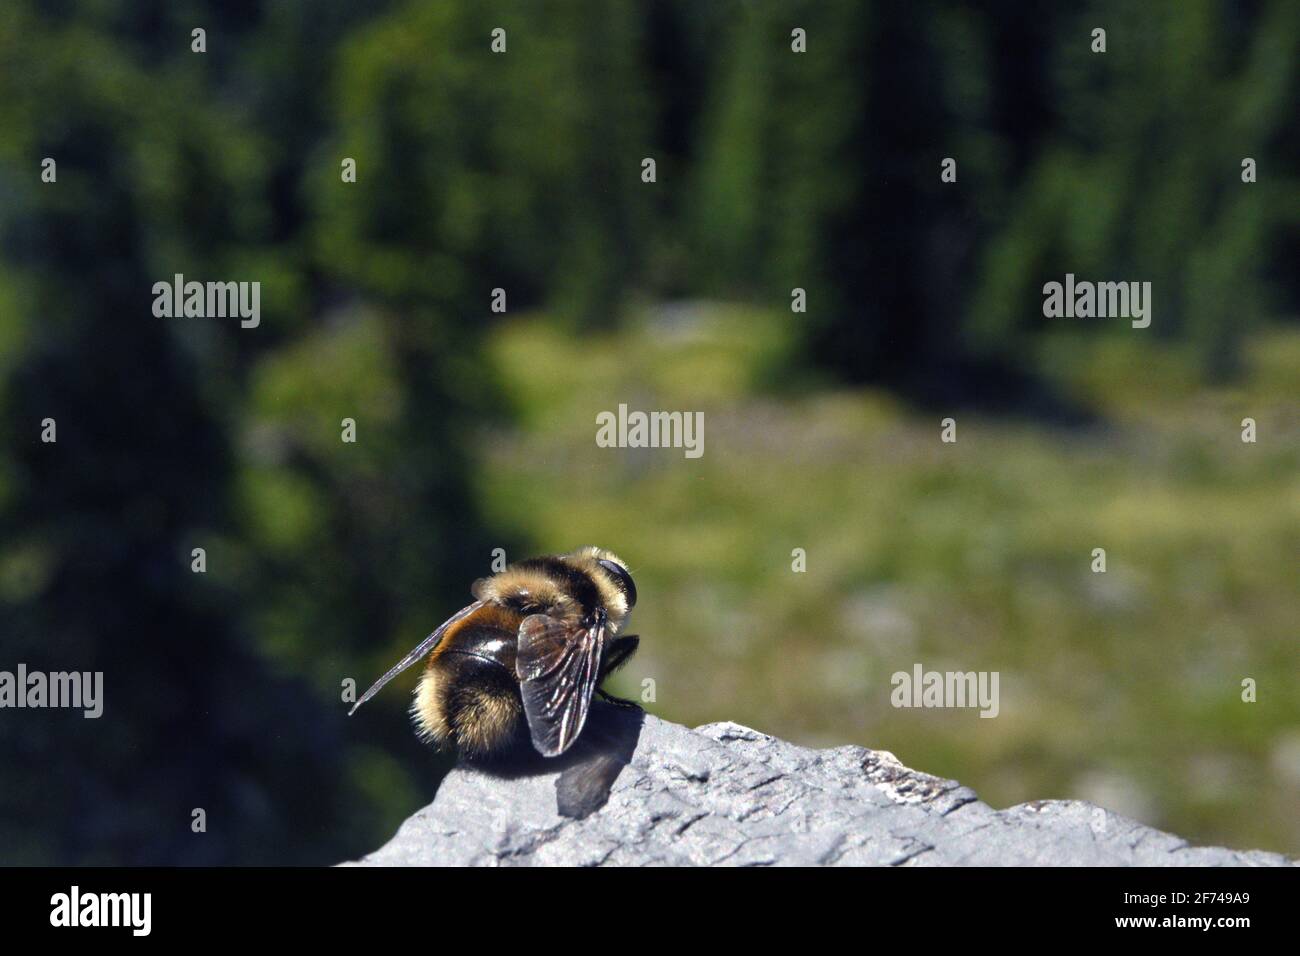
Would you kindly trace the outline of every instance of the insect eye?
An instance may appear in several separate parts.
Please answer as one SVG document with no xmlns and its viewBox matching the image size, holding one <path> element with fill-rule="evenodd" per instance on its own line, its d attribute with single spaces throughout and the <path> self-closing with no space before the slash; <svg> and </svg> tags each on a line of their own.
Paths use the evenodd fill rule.
<svg viewBox="0 0 1300 956">
<path fill-rule="evenodd" d="M 605 559 L 599 559 L 598 564 L 608 572 L 627 599 L 628 609 L 634 608 L 637 601 L 637 593 L 635 585 L 627 570 L 615 562 Z"/>
</svg>

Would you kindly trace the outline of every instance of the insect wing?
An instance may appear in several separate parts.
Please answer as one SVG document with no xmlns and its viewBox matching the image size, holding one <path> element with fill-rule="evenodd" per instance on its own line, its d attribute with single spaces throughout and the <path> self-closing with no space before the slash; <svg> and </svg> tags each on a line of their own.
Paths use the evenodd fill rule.
<svg viewBox="0 0 1300 956">
<path fill-rule="evenodd" d="M 371 686 L 349 711 L 349 716 L 373 696 L 392 679 L 433 650 L 452 626 L 461 621 L 484 605 L 482 601 L 477 601 L 457 612 L 421 642 Z"/>
<path fill-rule="evenodd" d="M 516 667 L 525 712 L 534 748 L 544 756 L 558 756 L 569 748 L 584 726 L 592 696 L 599 681 L 599 668 L 606 636 L 606 616 L 599 611 L 588 626 L 571 627 L 546 615 L 530 615 L 519 626 Z"/>
</svg>

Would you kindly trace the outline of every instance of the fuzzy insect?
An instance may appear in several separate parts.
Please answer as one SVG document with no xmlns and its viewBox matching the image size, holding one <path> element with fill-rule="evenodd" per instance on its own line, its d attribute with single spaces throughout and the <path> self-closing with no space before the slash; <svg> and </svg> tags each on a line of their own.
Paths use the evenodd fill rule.
<svg viewBox="0 0 1300 956">
<path fill-rule="evenodd" d="M 473 584 L 471 591 L 476 600 L 452 616 L 370 687 L 349 712 L 353 713 L 398 674 L 423 658 L 427 663 L 415 693 L 412 715 L 420 736 L 438 745 L 453 744 L 468 757 L 490 757 L 529 747 L 546 758 L 569 751 L 586 724 L 593 694 L 628 708 L 634 705 L 609 696 L 599 687 L 607 675 L 628 660 L 638 647 L 639 637 L 618 635 L 637 599 L 636 587 L 623 561 L 608 550 L 586 546 L 568 554 L 528 559 Z"/>
</svg>

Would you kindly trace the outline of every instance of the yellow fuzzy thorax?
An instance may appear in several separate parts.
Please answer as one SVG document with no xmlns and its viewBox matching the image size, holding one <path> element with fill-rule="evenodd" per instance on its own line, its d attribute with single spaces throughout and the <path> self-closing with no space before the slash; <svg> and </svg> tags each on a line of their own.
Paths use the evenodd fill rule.
<svg viewBox="0 0 1300 956">
<path fill-rule="evenodd" d="M 583 612 L 578 602 L 568 591 L 564 583 L 542 569 L 526 566 L 512 565 L 493 576 L 477 582 L 473 595 L 482 601 L 501 603 L 524 596 L 542 612 L 562 620 L 575 621 Z M 580 572 L 591 581 L 608 616 L 607 628 L 610 634 L 616 634 L 626 618 L 629 610 L 625 596 L 598 561 L 602 559 L 613 561 L 624 567 L 625 563 L 614 552 L 591 546 L 555 557 Z"/>
</svg>

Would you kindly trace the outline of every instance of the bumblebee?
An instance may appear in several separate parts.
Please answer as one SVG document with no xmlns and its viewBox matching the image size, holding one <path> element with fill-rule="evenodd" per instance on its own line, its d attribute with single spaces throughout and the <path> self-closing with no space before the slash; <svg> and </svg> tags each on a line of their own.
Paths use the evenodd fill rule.
<svg viewBox="0 0 1300 956">
<path fill-rule="evenodd" d="M 623 561 L 610 551 L 588 546 L 568 554 L 528 559 L 474 583 L 470 591 L 476 600 L 448 619 L 370 687 L 348 713 L 353 713 L 391 680 L 423 657 L 427 661 L 413 698 L 412 717 L 420 736 L 438 746 L 452 744 L 473 759 L 501 755 L 529 747 L 546 758 L 565 753 L 582 732 L 594 693 L 620 706 L 636 707 L 599 689 L 606 676 L 626 662 L 639 646 L 637 635 L 618 635 L 637 599 L 636 587 Z"/>
</svg>

